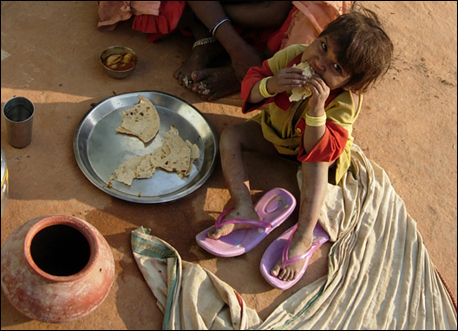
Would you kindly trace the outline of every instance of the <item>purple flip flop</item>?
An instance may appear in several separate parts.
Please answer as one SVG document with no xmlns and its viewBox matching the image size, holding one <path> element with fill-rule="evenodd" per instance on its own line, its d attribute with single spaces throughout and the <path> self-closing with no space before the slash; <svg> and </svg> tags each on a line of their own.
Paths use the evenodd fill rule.
<svg viewBox="0 0 458 331">
<path fill-rule="evenodd" d="M 261 199 L 256 203 L 254 207 L 259 216 L 260 221 L 247 220 L 241 219 L 231 219 L 221 222 L 225 215 L 233 209 L 228 209 L 221 214 L 216 221 L 214 226 L 210 227 L 196 235 L 196 240 L 199 246 L 215 256 L 224 257 L 232 257 L 241 255 L 251 250 L 258 244 L 271 232 L 288 218 L 294 210 L 296 205 L 296 200 L 293 195 L 284 189 L 280 188 L 274 188 L 263 195 Z M 234 231 L 227 235 L 223 236 L 216 240 L 207 237 L 208 231 L 214 228 L 218 228 L 226 223 L 247 223 L 255 225 L 256 227 Z"/>
<path fill-rule="evenodd" d="M 290 259 L 287 258 L 290 245 L 293 235 L 297 227 L 297 224 L 286 231 L 278 238 L 270 244 L 263 255 L 260 265 L 261 273 L 270 285 L 279 289 L 284 290 L 288 289 L 297 283 L 303 276 L 308 265 L 310 259 L 314 251 L 327 241 L 329 240 L 329 235 L 324 230 L 318 222 L 313 233 L 314 236 L 311 248 L 305 253 Z M 287 265 L 298 261 L 304 258 L 304 264 L 302 268 L 295 279 L 291 281 L 284 281 L 270 274 L 271 270 L 280 259 L 282 259 L 282 268 Z"/>
</svg>

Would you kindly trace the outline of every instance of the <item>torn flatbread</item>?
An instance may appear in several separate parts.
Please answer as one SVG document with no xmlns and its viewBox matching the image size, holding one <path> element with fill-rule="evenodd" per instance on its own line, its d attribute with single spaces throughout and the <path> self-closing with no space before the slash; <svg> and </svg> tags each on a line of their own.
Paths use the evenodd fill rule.
<svg viewBox="0 0 458 331">
<path fill-rule="evenodd" d="M 291 102 L 295 101 L 299 101 L 308 97 L 312 95 L 312 93 L 308 84 L 306 84 L 302 86 L 297 88 L 293 88 L 291 91 L 291 96 L 289 97 L 289 101 Z M 296 67 L 302 70 L 303 70 L 302 73 L 305 77 L 310 78 L 313 74 L 314 72 L 312 68 L 308 62 L 303 62 L 297 65 L 295 63 L 292 68 Z"/>
<path fill-rule="evenodd" d="M 117 132 L 136 136 L 145 143 L 147 143 L 155 137 L 159 129 L 160 123 L 160 119 L 157 110 L 151 101 L 145 97 L 139 94 L 138 96 L 140 100 L 135 106 L 123 111 L 122 116 L 122 123 L 116 130 Z"/>
<path fill-rule="evenodd" d="M 148 155 L 143 156 L 136 168 L 135 173 L 136 177 L 134 178 L 151 178 L 156 169 L 156 167 L 153 162 L 153 159 L 151 158 L 151 154 L 146 154 Z"/>
<path fill-rule="evenodd" d="M 192 144 L 189 140 L 186 140 L 186 143 L 190 149 L 191 153 L 190 154 L 190 164 L 186 173 L 185 176 L 189 176 L 191 172 L 193 162 L 199 158 L 200 154 L 198 146 L 196 144 Z"/>
<path fill-rule="evenodd" d="M 191 150 L 187 143 L 180 137 L 177 128 L 171 125 L 171 129 L 164 135 L 164 142 L 162 146 L 161 152 L 153 153 L 155 165 L 169 172 L 176 172 L 181 178 L 185 177 L 191 164 Z"/>
<path fill-rule="evenodd" d="M 151 154 L 146 154 L 148 155 L 134 157 L 129 159 L 124 162 L 110 175 L 109 180 L 115 180 L 124 184 L 130 187 L 134 179 L 139 178 L 151 178 L 156 169 L 156 168 L 152 161 Z"/>
<path fill-rule="evenodd" d="M 137 167 L 140 163 L 143 157 L 141 156 L 137 156 L 139 157 L 134 157 L 124 162 L 110 175 L 109 180 L 115 180 L 129 186 L 132 184 L 133 179 L 137 177 L 136 173 Z"/>
<path fill-rule="evenodd" d="M 134 157 L 122 163 L 110 176 L 108 180 L 115 180 L 129 186 L 132 184 L 133 179 L 147 178 L 151 178 L 158 167 L 169 172 L 176 172 L 181 179 L 190 175 L 192 168 L 192 163 L 199 158 L 200 154 L 199 148 L 196 144 L 192 144 L 189 140 L 184 141 L 180 136 L 176 127 L 172 126 L 170 130 L 164 135 L 164 141 L 162 145 L 156 149 L 152 153 L 141 156 Z"/>
</svg>

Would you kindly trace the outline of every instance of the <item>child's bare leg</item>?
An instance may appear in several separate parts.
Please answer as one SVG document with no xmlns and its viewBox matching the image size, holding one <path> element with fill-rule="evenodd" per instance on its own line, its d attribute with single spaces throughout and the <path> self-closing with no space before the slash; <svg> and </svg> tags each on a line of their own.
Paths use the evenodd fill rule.
<svg viewBox="0 0 458 331">
<path fill-rule="evenodd" d="M 328 180 L 328 171 L 331 163 L 323 162 L 302 162 L 302 184 L 300 200 L 300 208 L 299 213 L 298 226 L 293 236 L 289 251 L 288 258 L 292 258 L 302 254 L 311 248 L 313 237 L 313 231 L 316 225 L 326 193 Z M 281 269 L 281 258 L 272 269 L 271 274 L 284 281 L 290 281 L 295 279 L 304 263 L 304 259 L 288 265 Z"/>
<path fill-rule="evenodd" d="M 228 214 L 224 219 L 238 218 L 242 219 L 259 220 L 258 215 L 254 209 L 251 199 L 246 162 L 244 155 L 244 151 L 249 151 L 275 155 L 277 152 L 274 146 L 269 142 L 264 139 L 260 125 L 252 121 L 248 121 L 243 123 L 232 126 L 224 130 L 220 139 L 220 151 L 222 168 L 226 183 L 236 208 Z M 232 232 L 232 231 L 250 227 L 250 225 L 229 223 L 214 231 L 208 234 L 209 238 L 216 239 Z"/>
</svg>

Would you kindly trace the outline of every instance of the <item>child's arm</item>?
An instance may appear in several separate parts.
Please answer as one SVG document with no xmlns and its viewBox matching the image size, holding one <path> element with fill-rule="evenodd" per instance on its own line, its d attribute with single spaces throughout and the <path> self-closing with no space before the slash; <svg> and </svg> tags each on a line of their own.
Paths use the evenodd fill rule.
<svg viewBox="0 0 458 331">
<path fill-rule="evenodd" d="M 312 90 L 312 95 L 309 101 L 309 109 L 307 115 L 313 117 L 320 117 L 325 115 L 325 102 L 328 97 L 330 93 L 330 89 L 319 75 L 314 74 L 310 79 L 309 82 L 310 89 Z M 325 124 L 318 126 L 311 126 L 307 125 L 304 132 L 303 137 L 303 145 L 306 152 L 310 152 L 317 143 L 318 143 L 325 133 Z"/>
<path fill-rule="evenodd" d="M 289 67 L 280 70 L 272 76 L 268 77 L 262 79 L 268 78 L 265 83 L 265 87 L 267 94 L 265 95 L 262 94 L 260 88 L 263 80 L 261 80 L 254 84 L 247 99 L 247 102 L 254 104 L 258 103 L 269 97 L 268 94 L 271 96 L 275 95 L 291 89 L 297 87 L 299 87 L 307 83 L 306 77 L 302 75 L 302 70 L 295 68 Z"/>
</svg>

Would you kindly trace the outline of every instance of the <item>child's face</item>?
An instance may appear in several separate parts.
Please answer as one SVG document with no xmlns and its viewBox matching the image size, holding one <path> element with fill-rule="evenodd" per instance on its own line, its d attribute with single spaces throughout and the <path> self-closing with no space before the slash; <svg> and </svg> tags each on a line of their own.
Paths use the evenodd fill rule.
<svg viewBox="0 0 458 331">
<path fill-rule="evenodd" d="M 345 86 L 348 81 L 349 81 L 350 77 L 340 65 L 337 61 L 336 53 L 334 53 L 335 47 L 330 36 L 324 36 L 318 38 L 307 47 L 302 56 L 301 62 L 308 61 L 315 72 L 317 74 L 322 78 L 331 90 Z"/>
</svg>

